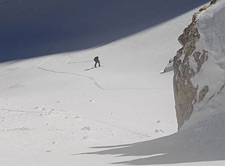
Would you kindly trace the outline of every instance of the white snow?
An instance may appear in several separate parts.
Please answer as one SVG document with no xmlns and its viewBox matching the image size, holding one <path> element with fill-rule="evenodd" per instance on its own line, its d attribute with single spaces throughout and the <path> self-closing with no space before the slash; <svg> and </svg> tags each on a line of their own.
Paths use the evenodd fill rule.
<svg viewBox="0 0 225 166">
<path fill-rule="evenodd" d="M 216 111 L 222 114 L 216 114 L 215 119 L 222 123 L 223 99 L 222 92 L 214 99 L 204 113 L 195 112 L 199 119 L 206 122 L 197 126 L 198 122 L 195 118 L 190 120 L 190 127 L 177 133 L 177 127 L 175 114 L 172 84 L 173 72 L 159 74 L 180 47 L 177 38 L 191 21 L 193 13 L 200 7 L 196 5 L 196 8 L 143 30 L 118 39 L 106 44 L 85 49 L 48 55 L 25 59 L 4 62 L 0 64 L 0 162 L 4 166 L 87 166 L 94 165 L 98 166 L 117 165 L 199 165 L 224 165 L 224 159 L 223 123 L 218 128 L 208 117 Z M 38 10 L 32 11 L 30 17 L 25 17 L 26 10 L 30 11 L 29 4 L 15 22 L 32 18 L 35 12 L 49 13 L 38 3 Z M 166 0 L 153 1 L 151 8 L 154 12 L 158 11 L 162 12 L 168 8 L 161 3 L 166 3 Z M 94 56 L 99 56 L 103 67 L 92 69 L 94 64 L 93 60 Z M 208 139 L 202 139 L 208 126 L 211 132 Z M 18 1 L 15 6 L 6 1 L 0 1 L 2 5 L 11 5 L 11 10 L 16 8 Z M 150 17 L 153 22 L 158 19 L 157 14 Z M 113 22 L 107 21 L 106 27 L 113 26 Z M 12 19 L 10 14 L 5 12 L 4 17 Z M 175 5 L 178 1 L 172 1 L 169 5 Z M 216 131 L 222 130 L 221 137 Z M 28 52 L 34 48 L 28 48 L 24 50 Z M 206 78 L 203 74 L 199 79 Z M 10 25 L 14 20 L 8 20 Z M 50 47 L 53 52 L 56 47 Z M 52 5 L 55 1 L 49 1 Z M 211 144 L 215 140 L 219 141 Z M 213 109 L 216 106 L 218 110 Z M 119 32 L 123 33 L 124 29 Z"/>
</svg>

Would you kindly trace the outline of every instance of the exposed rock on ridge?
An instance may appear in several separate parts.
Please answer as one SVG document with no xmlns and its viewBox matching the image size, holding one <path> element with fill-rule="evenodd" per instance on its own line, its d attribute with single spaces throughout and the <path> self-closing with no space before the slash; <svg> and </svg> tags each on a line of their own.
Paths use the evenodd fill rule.
<svg viewBox="0 0 225 166">
<path fill-rule="evenodd" d="M 192 84 L 191 80 L 195 75 L 199 73 L 204 62 L 208 60 L 208 51 L 203 49 L 199 51 L 196 50 L 196 43 L 201 37 L 199 33 L 196 19 L 197 15 L 211 6 L 216 3 L 217 0 L 213 0 L 209 5 L 202 8 L 196 13 L 193 16 L 192 22 L 188 27 L 184 29 L 183 34 L 179 36 L 178 40 L 183 47 L 179 50 L 178 50 L 176 55 L 173 60 L 174 76 L 173 80 L 174 88 L 175 105 L 177 118 L 178 128 L 179 129 L 181 128 L 185 121 L 189 119 L 193 111 L 193 106 L 197 103 L 203 100 L 205 96 L 209 90 L 209 86 L 204 86 L 201 90 L 197 85 L 197 87 Z M 194 61 L 195 65 L 195 68 L 191 67 L 190 61 Z"/>
</svg>

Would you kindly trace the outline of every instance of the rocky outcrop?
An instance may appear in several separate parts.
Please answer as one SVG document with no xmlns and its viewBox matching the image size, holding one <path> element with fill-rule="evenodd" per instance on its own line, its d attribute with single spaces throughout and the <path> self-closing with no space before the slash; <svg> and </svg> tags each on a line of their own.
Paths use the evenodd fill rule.
<svg viewBox="0 0 225 166">
<path fill-rule="evenodd" d="M 196 19 L 200 13 L 208 8 L 212 5 L 216 3 L 216 0 L 213 0 L 209 5 L 202 8 L 196 13 L 193 16 L 192 23 L 188 27 L 184 29 L 183 34 L 179 36 L 178 40 L 182 47 L 179 51 L 178 49 L 176 56 L 174 58 L 173 62 L 174 76 L 173 80 L 174 90 L 175 104 L 177 119 L 178 127 L 178 131 L 187 119 L 188 120 L 192 114 L 194 105 L 199 102 L 202 101 L 209 90 L 209 86 L 205 86 L 200 90 L 198 86 L 194 86 L 191 80 L 194 76 L 200 72 L 202 66 L 208 59 L 208 51 L 203 49 L 201 50 L 196 50 L 196 44 L 199 40 L 201 36 L 200 36 Z M 192 64 L 196 64 L 193 68 Z"/>
</svg>

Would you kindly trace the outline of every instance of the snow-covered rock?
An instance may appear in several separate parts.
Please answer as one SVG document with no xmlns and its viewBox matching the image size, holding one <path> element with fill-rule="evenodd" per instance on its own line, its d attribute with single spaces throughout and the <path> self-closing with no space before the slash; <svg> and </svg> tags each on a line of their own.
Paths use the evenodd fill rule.
<svg viewBox="0 0 225 166">
<path fill-rule="evenodd" d="M 171 58 L 168 63 L 164 69 L 161 73 L 162 74 L 168 72 L 173 71 L 173 58 Z"/>
<path fill-rule="evenodd" d="M 225 2 L 222 0 L 217 1 L 213 0 L 209 5 L 202 8 L 198 12 L 194 14 L 192 22 L 184 31 L 184 32 L 178 39 L 183 47 L 179 50 L 174 58 L 174 89 L 175 103 L 178 125 L 179 130 L 183 125 L 190 117 L 193 113 L 204 109 L 215 96 L 221 92 L 224 86 L 225 80 L 224 76 L 225 74 L 225 67 L 224 54 L 225 48 L 224 44 L 225 40 L 225 17 L 224 19 L 225 11 Z"/>
</svg>

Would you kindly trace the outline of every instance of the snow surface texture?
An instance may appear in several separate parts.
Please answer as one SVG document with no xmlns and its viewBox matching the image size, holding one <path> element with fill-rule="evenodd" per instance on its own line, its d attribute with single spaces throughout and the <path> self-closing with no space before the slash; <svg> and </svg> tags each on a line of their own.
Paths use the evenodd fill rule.
<svg viewBox="0 0 225 166">
<path fill-rule="evenodd" d="M 197 50 L 201 51 L 204 50 L 208 51 L 208 55 L 209 59 L 202 67 L 201 71 L 192 81 L 194 85 L 198 85 L 200 91 L 206 84 L 209 88 L 209 91 L 206 96 L 203 102 L 197 107 L 201 107 L 215 95 L 215 94 L 220 92 L 225 84 L 225 76 L 224 78 L 225 72 L 225 48 L 224 44 L 225 40 L 225 29 L 223 28 L 225 25 L 225 20 L 224 16 L 225 12 L 225 1 L 217 1 L 217 5 L 210 7 L 207 11 L 203 11 L 198 17 L 198 27 L 201 37 L 197 44 Z"/>
<path fill-rule="evenodd" d="M 86 17 L 86 12 L 90 11 L 89 16 L 100 10 L 108 11 L 109 8 L 101 8 L 106 4 L 106 0 L 98 1 L 88 6 L 87 4 L 93 1 L 75 1 L 79 4 L 86 9 L 77 7 L 78 11 L 83 11 L 84 18 L 89 18 L 90 22 L 77 16 L 63 17 L 73 11 L 74 1 L 44 1 L 19 0 L 1 1 L 1 22 L 5 23 L 2 27 L 1 35 L 2 55 L 4 55 L 0 65 L 0 75 L 1 79 L 0 92 L 0 164 L 6 166 L 75 166 L 73 165 L 84 166 L 96 165 L 100 166 L 115 165 L 156 165 L 160 164 L 185 165 L 224 165 L 224 156 L 222 136 L 225 132 L 217 133 L 218 129 L 207 117 L 205 122 L 211 124 L 209 139 L 195 139 L 204 137 L 205 131 L 200 127 L 180 132 L 170 136 L 166 136 L 176 132 L 177 127 L 176 123 L 172 85 L 172 73 L 159 74 L 161 70 L 180 46 L 177 39 L 186 25 L 191 22 L 191 16 L 199 6 L 208 1 L 184 0 L 156 0 L 140 1 L 145 3 L 135 9 L 143 13 L 135 18 L 141 22 L 128 22 L 124 28 L 123 20 L 130 19 L 139 12 L 134 12 L 131 16 L 129 10 L 133 11 L 138 1 L 122 1 L 127 8 L 121 8 L 116 17 L 127 16 L 118 22 L 114 23 L 115 18 L 108 19 L 109 15 L 103 15 L 99 25 L 95 17 Z M 93 69 L 93 59 L 97 54 L 100 58 L 102 67 Z M 98 25 L 93 31 L 89 29 L 90 26 L 78 27 L 84 20 L 93 25 Z M 54 24 L 55 19 L 62 21 L 62 29 Z M 121 5 L 121 1 L 108 1 L 110 5 Z M 223 90 L 216 101 L 222 101 Z M 133 7 L 125 4 L 128 2 L 134 2 Z M 220 120 L 220 114 L 214 114 L 216 119 Z M 116 27 L 117 31 L 110 31 L 115 28 L 115 24 L 123 26 Z M 55 15 L 56 10 L 58 18 L 52 19 Z M 24 9 L 17 12 L 18 7 Z M 22 59 L 29 57 L 36 57 L 31 59 Z M 214 146 L 217 138 L 219 143 Z M 212 136 L 214 144 L 210 143 Z M 86 46 L 85 41 L 91 42 Z M 37 6 L 35 11 L 32 6 Z M 97 33 L 98 28 L 103 28 Z M 222 104 L 219 110 L 223 110 Z M 210 108 L 213 108 L 214 101 Z M 213 135 L 214 131 L 218 135 Z M 76 36 L 76 40 L 72 39 Z"/>
</svg>

